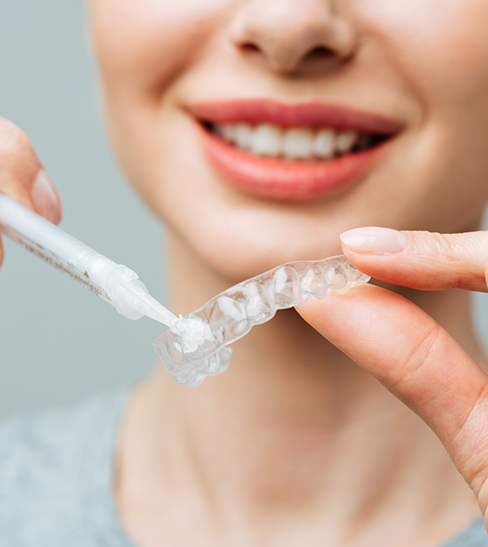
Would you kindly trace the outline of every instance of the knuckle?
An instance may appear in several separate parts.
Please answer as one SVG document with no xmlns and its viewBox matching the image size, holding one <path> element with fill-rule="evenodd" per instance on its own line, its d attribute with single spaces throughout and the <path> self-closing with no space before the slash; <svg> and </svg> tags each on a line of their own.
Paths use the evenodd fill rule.
<svg viewBox="0 0 488 547">
<path fill-rule="evenodd" d="M 486 383 L 475 397 L 473 403 L 467 409 L 457 425 L 455 434 L 449 441 L 450 445 L 454 446 L 453 459 L 458 467 L 463 469 L 463 475 L 475 492 L 478 492 L 483 486 L 487 484 L 488 476 L 488 470 L 486 466 L 488 459 L 488 438 L 486 434 L 485 425 L 486 415 L 488 408 L 488 383 Z M 470 446 L 469 450 L 465 450 L 468 443 Z"/>
<path fill-rule="evenodd" d="M 454 240 L 446 234 L 438 233 L 433 233 L 425 232 L 425 237 L 429 238 L 429 250 L 434 252 L 442 256 L 452 256 L 456 254 L 456 244 Z"/>
<path fill-rule="evenodd" d="M 415 237 L 414 252 L 418 253 L 418 257 L 422 264 L 432 271 L 437 277 L 432 276 L 434 288 L 437 287 L 438 278 L 445 279 L 445 288 L 462 288 L 472 290 L 486 290 L 486 282 L 488 278 L 488 239 L 484 233 L 477 232 L 446 234 L 430 232 L 416 232 Z"/>
<path fill-rule="evenodd" d="M 438 324 L 434 324 L 429 331 L 422 335 L 418 343 L 415 343 L 411 351 L 404 360 L 403 365 L 399 368 L 397 376 L 390 385 L 392 389 L 404 384 L 408 383 L 411 379 L 416 378 L 421 375 L 424 368 L 428 363 L 436 348 L 442 335 L 442 330 Z"/>
<path fill-rule="evenodd" d="M 462 237 L 465 234 L 446 234 L 434 232 L 420 231 L 416 233 L 417 245 L 431 256 L 435 255 L 452 259 L 458 259 L 464 252 L 469 244 L 469 243 L 466 239 Z"/>
<path fill-rule="evenodd" d="M 470 437 L 477 428 L 473 424 L 484 421 L 484 417 L 488 408 L 488 383 L 485 383 L 475 397 L 474 395 L 472 404 L 468 407 L 457 425 L 456 431 L 455 435 L 451 441 L 453 444 L 458 438 L 463 438 L 463 444 L 465 440 L 466 432 L 468 432 L 467 437 Z M 483 436 L 486 436 L 483 430 Z"/>
</svg>

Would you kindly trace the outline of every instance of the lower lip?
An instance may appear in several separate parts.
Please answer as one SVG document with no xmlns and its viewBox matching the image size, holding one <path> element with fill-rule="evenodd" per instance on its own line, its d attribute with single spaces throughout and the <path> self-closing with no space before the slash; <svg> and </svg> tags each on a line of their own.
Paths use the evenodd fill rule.
<svg viewBox="0 0 488 547">
<path fill-rule="evenodd" d="M 226 182 L 239 189 L 253 195 L 284 201 L 302 201 L 311 200 L 336 194 L 360 182 L 375 161 L 383 145 L 359 152 L 352 153 L 331 161 L 297 161 L 264 157 L 254 155 L 231 145 L 201 126 L 203 147 L 212 165 Z"/>
</svg>

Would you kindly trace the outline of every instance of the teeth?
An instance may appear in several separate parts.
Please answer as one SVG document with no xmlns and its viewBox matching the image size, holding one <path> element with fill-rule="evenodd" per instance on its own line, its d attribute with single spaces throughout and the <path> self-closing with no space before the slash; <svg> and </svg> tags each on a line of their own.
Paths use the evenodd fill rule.
<svg viewBox="0 0 488 547">
<path fill-rule="evenodd" d="M 236 126 L 237 125 L 231 124 L 223 124 L 217 129 L 219 129 L 219 133 L 222 137 L 222 138 L 228 142 L 235 142 Z"/>
<path fill-rule="evenodd" d="M 344 131 L 339 133 L 338 134 L 336 140 L 336 149 L 341 153 L 345 153 L 350 151 L 357 142 L 359 137 L 358 133 L 354 131 Z"/>
<path fill-rule="evenodd" d="M 272 124 L 259 124 L 254 127 L 245 123 L 224 123 L 215 125 L 214 131 L 226 141 L 242 149 L 251 151 L 253 154 L 272 157 L 282 157 L 290 159 L 307 160 L 317 158 L 325 160 L 329 160 L 350 152 L 355 148 L 360 150 L 368 146 L 372 140 L 372 135 L 361 134 L 353 130 L 337 131 L 331 128 L 296 128 L 284 129 Z"/>
<path fill-rule="evenodd" d="M 238 147 L 245 149 L 249 149 L 251 145 L 253 134 L 253 130 L 249 124 L 241 123 L 234 126 L 235 127 L 233 136 L 234 140 Z"/>
<path fill-rule="evenodd" d="M 251 143 L 251 151 L 256 154 L 270 156 L 277 156 L 281 154 L 282 148 L 282 130 L 276 126 L 269 124 L 260 124 L 254 131 Z"/>
<path fill-rule="evenodd" d="M 284 132 L 282 152 L 285 157 L 300 159 L 306 159 L 312 156 L 312 149 L 314 140 L 314 136 L 311 129 L 303 128 L 297 128 L 295 129 L 290 129 Z"/>
<path fill-rule="evenodd" d="M 322 129 L 318 131 L 318 132 L 314 140 L 313 147 L 313 151 L 316 156 L 320 158 L 326 159 L 330 159 L 334 156 L 335 152 L 335 132 L 331 129 Z"/>
</svg>

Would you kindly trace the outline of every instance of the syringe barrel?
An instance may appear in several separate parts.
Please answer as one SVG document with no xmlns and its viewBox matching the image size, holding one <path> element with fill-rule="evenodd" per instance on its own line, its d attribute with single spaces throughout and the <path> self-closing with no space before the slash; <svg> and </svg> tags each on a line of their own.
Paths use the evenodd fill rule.
<svg viewBox="0 0 488 547">
<path fill-rule="evenodd" d="M 104 299 L 108 300 L 103 281 L 107 277 L 110 270 L 116 267 L 116 263 L 105 257 L 62 230 L 39 215 L 7 196 L 0 194 L 0 231 L 35 254 L 56 267 L 64 271 L 93 290 Z"/>
<path fill-rule="evenodd" d="M 82 271 L 86 263 L 90 263 L 98 253 L 71 236 L 53 224 L 7 196 L 0 194 L 0 228 L 5 234 L 15 240 L 20 236 L 30 241 L 41 251 L 46 250 L 60 258 L 65 262 L 74 266 Z"/>
<path fill-rule="evenodd" d="M 82 283 L 116 308 L 121 314 L 130 319 L 137 319 L 146 315 L 166 325 L 172 325 L 177 318 L 161 304 L 151 297 L 143 283 L 139 280 L 137 274 L 125 265 L 118 264 L 100 254 L 37 214 L 7 196 L 0 194 L 0 231 L 38 256 Z"/>
</svg>

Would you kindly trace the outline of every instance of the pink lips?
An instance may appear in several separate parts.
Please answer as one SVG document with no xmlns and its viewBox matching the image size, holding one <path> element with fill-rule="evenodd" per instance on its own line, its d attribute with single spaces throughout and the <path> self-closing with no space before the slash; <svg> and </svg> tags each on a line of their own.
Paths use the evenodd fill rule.
<svg viewBox="0 0 488 547">
<path fill-rule="evenodd" d="M 360 181 L 371 167 L 387 143 L 359 152 L 350 153 L 331 161 L 297 161 L 257 156 L 233 146 L 207 130 L 201 124 L 201 132 L 203 147 L 210 162 L 224 181 L 248 193 L 277 200 L 310 200 L 334 194 Z M 332 127 L 339 130 L 353 130 L 363 133 L 376 134 L 389 137 L 399 132 L 402 126 L 399 122 L 380 116 L 357 111 L 339 106 L 320 103 L 311 103 L 296 105 L 286 105 L 270 100 L 239 100 L 227 102 L 201 103 L 190 110 L 200 123 L 235 123 L 242 122 L 252 124 L 271 123 L 284 128 L 293 127 Z"/>
</svg>

